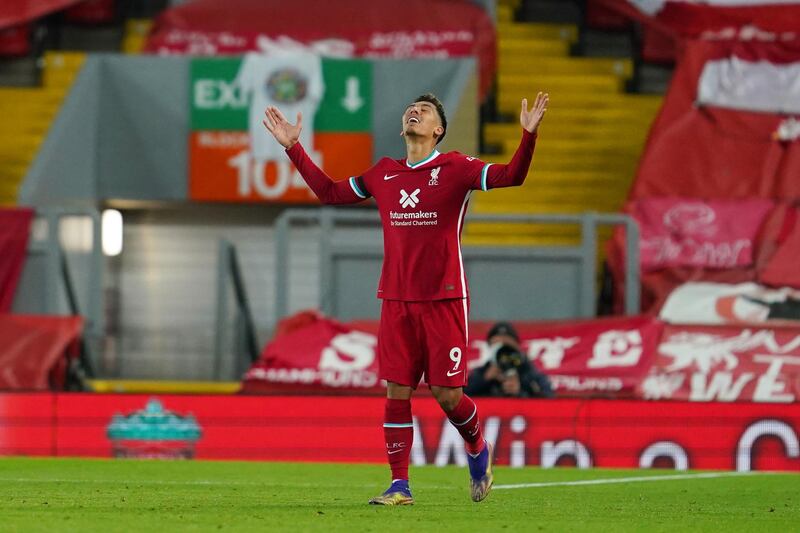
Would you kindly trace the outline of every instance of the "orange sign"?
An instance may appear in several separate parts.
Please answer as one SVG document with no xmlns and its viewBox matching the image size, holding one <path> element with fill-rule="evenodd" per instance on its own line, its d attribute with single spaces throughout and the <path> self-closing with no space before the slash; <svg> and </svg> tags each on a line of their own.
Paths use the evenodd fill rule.
<svg viewBox="0 0 800 533">
<path fill-rule="evenodd" d="M 244 131 L 196 131 L 190 135 L 190 196 L 191 200 L 233 202 L 269 202 L 314 203 L 318 201 L 288 158 L 265 162 L 254 160 L 250 150 L 249 134 Z M 310 157 L 336 181 L 361 174 L 372 165 L 372 136 L 368 133 L 339 132 L 333 133 L 317 132 L 314 136 L 315 151 Z"/>
</svg>

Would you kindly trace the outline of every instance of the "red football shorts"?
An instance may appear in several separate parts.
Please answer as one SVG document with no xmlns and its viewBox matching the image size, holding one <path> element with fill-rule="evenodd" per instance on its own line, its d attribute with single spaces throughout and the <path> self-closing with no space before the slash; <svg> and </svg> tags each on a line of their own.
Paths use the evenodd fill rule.
<svg viewBox="0 0 800 533">
<path fill-rule="evenodd" d="M 378 340 L 379 374 L 381 379 L 415 388 L 423 376 L 429 385 L 451 387 L 463 387 L 467 382 L 466 359 L 468 338 L 467 321 L 469 303 L 467 298 L 412 302 L 393 300 L 383 300 Z"/>
</svg>

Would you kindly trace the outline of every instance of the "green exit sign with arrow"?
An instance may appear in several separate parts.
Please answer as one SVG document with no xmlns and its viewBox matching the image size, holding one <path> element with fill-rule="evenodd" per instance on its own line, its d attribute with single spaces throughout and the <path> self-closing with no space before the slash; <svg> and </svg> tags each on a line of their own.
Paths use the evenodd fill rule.
<svg viewBox="0 0 800 533">
<path fill-rule="evenodd" d="M 191 66 L 191 122 L 193 131 L 246 131 L 248 127 L 249 98 L 234 83 L 241 64 L 241 58 L 195 58 Z M 323 58 L 321 62 L 324 86 L 324 93 L 315 115 L 314 132 L 371 132 L 372 104 L 372 63 L 367 59 L 335 59 Z"/>
<path fill-rule="evenodd" d="M 372 101 L 372 64 L 366 60 L 326 60 L 322 62 L 323 75 L 325 82 L 325 93 L 315 121 L 315 131 L 371 131 Z"/>
</svg>

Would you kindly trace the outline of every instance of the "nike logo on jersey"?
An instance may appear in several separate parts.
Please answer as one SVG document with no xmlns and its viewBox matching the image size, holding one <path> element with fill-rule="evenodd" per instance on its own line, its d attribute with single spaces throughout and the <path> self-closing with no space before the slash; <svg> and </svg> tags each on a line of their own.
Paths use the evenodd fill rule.
<svg viewBox="0 0 800 533">
<path fill-rule="evenodd" d="M 450 377 L 454 376 L 462 371 L 463 370 L 459 370 L 455 371 L 447 371 L 446 375 L 449 377 Z"/>
<path fill-rule="evenodd" d="M 393 454 L 398 453 L 404 450 L 402 449 L 398 449 L 396 450 L 389 451 L 387 452 L 389 455 Z"/>
<path fill-rule="evenodd" d="M 399 174 L 394 175 L 388 176 L 390 175 L 384 175 L 384 180 L 389 180 L 394 178 L 395 177 L 399 176 Z"/>
</svg>

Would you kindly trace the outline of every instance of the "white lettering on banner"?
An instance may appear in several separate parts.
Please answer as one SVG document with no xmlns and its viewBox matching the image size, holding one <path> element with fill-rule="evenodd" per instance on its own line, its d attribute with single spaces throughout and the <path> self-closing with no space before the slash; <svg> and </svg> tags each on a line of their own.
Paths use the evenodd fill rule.
<svg viewBox="0 0 800 533">
<path fill-rule="evenodd" d="M 587 368 L 597 368 L 634 366 L 638 363 L 643 350 L 641 333 L 637 330 L 613 330 L 602 333 L 593 347 L 593 356 L 587 363 Z"/>
<path fill-rule="evenodd" d="M 652 468 L 656 458 L 661 457 L 666 457 L 672 460 L 675 470 L 687 470 L 689 466 L 688 456 L 683 447 L 676 443 L 671 441 L 658 441 L 648 446 L 641 454 L 639 464 L 640 468 Z"/>
<path fill-rule="evenodd" d="M 509 466 L 517 468 L 525 466 L 526 462 L 526 445 L 524 440 L 515 440 L 510 443 L 509 449 L 510 447 Z M 526 419 L 522 415 L 517 415 L 512 418 L 509 425 L 511 432 L 521 436 L 527 427 Z"/>
<path fill-rule="evenodd" d="M 375 372 L 358 370 L 354 371 L 320 370 L 309 368 L 253 368 L 247 372 L 246 379 L 261 380 L 274 383 L 311 385 L 318 382 L 323 385 L 333 387 L 345 387 L 368 388 L 376 386 L 378 382 L 378 378 Z"/>
<path fill-rule="evenodd" d="M 716 213 L 713 208 L 706 204 L 698 202 L 679 202 L 672 207 L 663 215 L 662 220 L 664 227 L 669 229 L 671 233 L 684 235 L 699 234 L 706 236 L 710 236 L 718 233 L 718 228 L 714 223 L 717 217 Z"/>
<path fill-rule="evenodd" d="M 651 266 L 655 266 L 676 263 L 682 257 L 687 259 L 679 264 L 699 265 L 718 268 L 731 268 L 740 264 L 740 256 L 752 247 L 751 239 L 739 239 L 729 242 L 714 243 L 708 242 L 698 242 L 691 238 L 678 242 L 669 237 L 663 237 L 659 236 L 641 240 L 641 248 L 646 249 L 652 254 Z"/>
<path fill-rule="evenodd" d="M 374 363 L 375 355 L 375 348 L 377 344 L 377 336 L 357 331 L 352 331 L 348 333 L 336 335 L 331 341 L 331 345 L 322 350 L 319 365 L 319 370 L 364 370 Z"/>
<path fill-rule="evenodd" d="M 443 424 L 439 445 L 436 452 L 434 463 L 437 466 L 444 466 L 450 464 L 451 458 L 457 466 L 467 466 L 467 461 L 464 452 L 464 441 L 456 428 L 445 417 Z M 494 445 L 496 443 L 500 425 L 500 417 L 488 417 L 485 422 L 483 433 L 485 439 Z"/>
<path fill-rule="evenodd" d="M 767 419 L 759 421 L 752 424 L 745 430 L 740 438 L 737 446 L 736 463 L 736 467 L 737 471 L 750 471 L 752 468 L 752 449 L 755 442 L 760 438 L 764 436 L 774 436 L 779 438 L 785 447 L 786 455 L 791 458 L 796 458 L 800 457 L 800 443 L 794 429 L 783 421 Z"/>
<path fill-rule="evenodd" d="M 243 108 L 248 106 L 247 98 L 242 93 L 238 86 L 223 80 L 213 79 L 200 79 L 195 81 L 194 86 L 194 106 L 201 109 L 221 109 L 226 107 L 235 108 Z"/>
<path fill-rule="evenodd" d="M 647 376 L 643 381 L 641 386 L 644 398 L 649 400 L 668 399 L 672 398 L 673 394 L 683 385 L 685 377 L 683 373 L 673 373 L 671 374 L 652 374 Z"/>
<path fill-rule="evenodd" d="M 734 381 L 732 372 L 719 371 L 712 374 L 700 373 L 693 373 L 691 377 L 691 382 L 690 401 L 734 401 L 738 398 L 746 384 L 750 382 L 754 378 L 754 374 L 749 372 L 743 373 Z"/>
<path fill-rule="evenodd" d="M 554 390 L 575 391 L 617 391 L 621 390 L 623 385 L 621 379 L 616 377 L 604 378 L 585 377 L 565 375 L 548 375 L 551 381 L 551 384 Z"/>
<path fill-rule="evenodd" d="M 559 368 L 565 355 L 566 350 L 573 347 L 580 342 L 580 337 L 572 337 L 568 338 L 556 337 L 554 338 L 536 339 L 529 341 L 527 351 L 529 359 L 540 361 L 542 368 L 547 369 Z"/>
<path fill-rule="evenodd" d="M 586 446 L 577 440 L 563 440 L 556 443 L 553 441 L 544 441 L 541 446 L 540 455 L 540 464 L 541 468 L 551 468 L 557 465 L 558 460 L 564 456 L 570 456 L 574 457 L 578 468 L 588 468 L 592 466 L 591 456 Z"/>
<path fill-rule="evenodd" d="M 754 361 L 770 363 L 767 371 L 758 379 L 755 390 L 753 394 L 753 400 L 759 402 L 767 402 L 790 403 L 795 401 L 795 395 L 787 392 L 785 394 L 786 383 L 778 379 L 781 375 L 781 369 L 784 364 L 791 364 L 800 365 L 800 357 L 763 355 L 758 355 L 754 356 Z"/>
<path fill-rule="evenodd" d="M 704 373 L 708 373 L 711 368 L 724 361 L 726 369 L 730 370 L 738 366 L 738 359 L 732 352 L 736 350 L 749 349 L 749 345 L 740 336 L 726 339 L 719 335 L 700 333 L 683 332 L 672 335 L 659 345 L 658 350 L 661 354 L 673 358 L 672 364 L 665 369 L 669 372 L 690 368 L 694 366 Z"/>
<path fill-rule="evenodd" d="M 198 132 L 198 145 L 205 148 L 236 148 L 249 144 L 249 134 L 245 132 L 217 131 L 207 132 L 209 131 Z"/>
<path fill-rule="evenodd" d="M 754 332 L 746 329 L 734 337 L 726 337 L 705 333 L 688 332 L 684 331 L 671 335 L 657 347 L 661 355 L 673 358 L 673 362 L 665 370 L 669 372 L 695 367 L 703 373 L 709 373 L 712 368 L 724 361 L 726 371 L 738 367 L 738 359 L 734 352 L 747 352 L 760 348 L 764 348 L 773 354 L 783 354 L 796 350 L 800 345 L 800 336 L 796 336 L 790 341 L 784 344 L 777 342 L 774 331 L 768 330 L 761 330 Z"/>
</svg>

